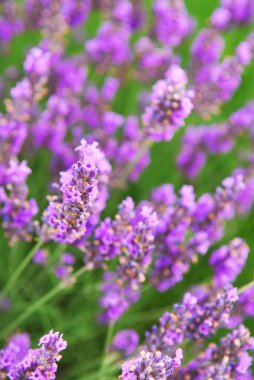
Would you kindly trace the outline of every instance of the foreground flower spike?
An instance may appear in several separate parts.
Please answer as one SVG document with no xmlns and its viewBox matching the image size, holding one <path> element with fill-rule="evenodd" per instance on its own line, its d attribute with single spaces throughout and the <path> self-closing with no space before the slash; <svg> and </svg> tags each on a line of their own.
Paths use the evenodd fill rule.
<svg viewBox="0 0 254 380">
<path fill-rule="evenodd" d="M 221 246 L 218 250 L 214 251 L 210 258 L 209 262 L 214 269 L 214 283 L 216 287 L 222 287 L 230 283 L 234 282 L 237 276 L 242 270 L 246 262 L 249 252 L 249 248 L 243 240 L 239 238 L 235 238 L 227 245 Z"/>
<path fill-rule="evenodd" d="M 192 31 L 194 25 L 194 21 L 190 16 L 187 11 L 183 0 L 155 0 L 154 3 L 153 8 L 155 15 L 155 24 L 154 28 L 157 39 L 165 46 L 178 46 Z"/>
<path fill-rule="evenodd" d="M 27 333 L 21 333 L 20 334 L 16 334 L 12 336 L 9 340 L 7 344 L 4 348 L 0 350 L 0 370 L 1 378 L 5 379 L 8 373 L 14 368 L 16 364 L 20 362 L 25 356 L 27 354 L 30 347 L 30 339 Z"/>
<path fill-rule="evenodd" d="M 171 140 L 174 134 L 180 127 L 184 125 L 184 121 L 189 115 L 193 107 L 192 103 L 193 91 L 186 89 L 187 81 L 187 77 L 184 71 L 177 65 L 172 65 L 165 75 L 165 80 L 160 80 L 154 85 L 151 97 L 151 105 L 145 109 L 145 111 L 142 117 L 143 124 L 148 138 L 157 141 L 165 140 L 167 141 Z"/>
<path fill-rule="evenodd" d="M 181 344 L 186 338 L 195 341 L 200 341 L 212 336 L 220 326 L 227 322 L 234 305 L 238 298 L 236 288 L 229 287 L 223 291 L 218 292 L 214 299 L 210 300 L 209 299 L 202 303 L 189 293 L 186 293 L 182 303 L 174 305 L 174 310 L 171 314 L 167 312 L 161 317 L 159 326 L 153 326 L 152 330 L 146 333 L 146 347 L 153 352 L 159 350 L 165 354 L 178 344 Z"/>
<path fill-rule="evenodd" d="M 94 201 L 93 206 L 91 210 L 89 220 L 88 218 L 86 229 L 87 227 L 86 235 L 90 234 L 93 229 L 95 225 L 99 223 L 100 217 L 101 212 L 105 209 L 107 200 L 109 196 L 109 192 L 108 190 L 110 179 L 111 170 L 111 166 L 108 159 L 104 153 L 101 149 L 97 142 L 95 142 L 88 144 L 85 139 L 82 139 L 80 145 L 76 150 L 83 158 L 89 162 L 90 158 L 95 164 L 97 168 L 97 183 L 98 191 L 96 199 Z"/>
<path fill-rule="evenodd" d="M 102 288 L 103 294 L 101 298 L 100 303 L 104 310 L 101 320 L 104 324 L 118 319 L 129 306 L 138 300 L 140 291 L 140 286 L 145 280 L 147 270 L 152 259 L 151 255 L 154 247 L 154 234 L 157 223 L 157 217 L 153 209 L 146 206 L 140 206 L 135 209 L 133 200 L 129 196 L 119 207 L 119 211 L 114 221 L 112 221 L 108 218 L 99 226 L 95 232 L 95 237 L 94 246 L 86 248 L 88 264 L 95 263 L 92 265 L 105 265 L 106 261 L 117 256 L 120 259 L 114 271 L 109 271 L 105 273 Z M 90 257 L 89 254 L 95 255 Z"/>
<path fill-rule="evenodd" d="M 175 378 L 178 380 L 187 379 L 199 380 L 222 379 L 243 379 L 252 379 L 248 371 L 252 363 L 252 359 L 248 351 L 254 349 L 254 339 L 251 337 L 248 329 L 242 325 L 241 325 L 231 333 L 222 338 L 219 346 L 212 344 L 196 359 L 180 369 Z"/>
<path fill-rule="evenodd" d="M 178 349 L 176 352 L 176 357 L 172 358 L 159 352 L 159 351 L 154 353 L 142 350 L 136 358 L 125 363 L 121 366 L 122 373 L 120 376 L 120 380 L 137 380 L 141 379 L 162 380 L 168 380 L 174 372 L 174 369 L 181 365 L 181 360 L 183 357 L 182 350 Z"/>
<path fill-rule="evenodd" d="M 56 185 L 59 195 L 49 197 L 50 204 L 44 212 L 43 217 L 42 237 L 45 239 L 55 240 L 62 243 L 73 243 L 81 239 L 87 231 L 87 221 L 91 214 L 93 206 L 98 196 L 98 161 L 101 157 L 101 152 L 96 143 L 89 145 L 83 139 L 81 144 L 77 149 L 79 156 L 79 160 L 73 165 L 69 171 L 61 173 L 61 177 L 60 184 Z"/>
<path fill-rule="evenodd" d="M 139 341 L 139 337 L 135 330 L 127 329 L 126 330 L 122 330 L 117 333 L 114 338 L 111 347 L 111 351 L 115 352 L 119 352 L 121 353 L 123 357 L 129 357 L 136 351 Z"/>
<path fill-rule="evenodd" d="M 56 374 L 58 367 L 57 362 L 61 359 L 61 355 L 59 353 L 67 347 L 67 342 L 63 340 L 62 335 L 59 334 L 59 332 L 55 332 L 54 333 L 52 329 L 48 334 L 44 336 L 40 339 L 39 344 L 40 348 L 36 349 L 30 349 L 25 357 L 15 365 L 13 367 L 7 374 L 11 380 L 32 379 L 49 380 L 53 380 L 56 378 Z"/>
</svg>

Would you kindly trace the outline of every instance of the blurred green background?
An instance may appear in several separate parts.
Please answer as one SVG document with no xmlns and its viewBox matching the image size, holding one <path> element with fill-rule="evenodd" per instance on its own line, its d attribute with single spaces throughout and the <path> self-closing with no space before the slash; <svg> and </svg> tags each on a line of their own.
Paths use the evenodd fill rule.
<svg viewBox="0 0 254 380">
<path fill-rule="evenodd" d="M 97 302 L 99 294 L 99 282 L 102 274 L 98 271 L 84 275 L 73 288 L 68 289 L 40 309 L 19 326 L 19 330 L 25 330 L 29 332 L 35 345 L 40 336 L 52 328 L 63 333 L 68 342 L 68 349 L 64 352 L 58 377 L 62 379 L 72 379 L 87 380 L 98 379 L 98 370 L 108 328 L 96 324 L 96 316 L 99 310 Z M 114 215 L 118 205 L 126 195 L 131 195 L 137 202 L 148 197 L 153 188 L 163 183 L 172 183 L 177 191 L 186 181 L 177 168 L 175 163 L 180 147 L 181 136 L 189 125 L 203 123 L 197 116 L 191 115 L 186 123 L 186 127 L 179 131 L 171 142 L 156 144 L 152 150 L 151 164 L 143 173 L 137 183 L 128 185 L 126 191 L 114 191 L 104 215 Z M 154 323 L 167 308 L 180 299 L 184 291 L 191 285 L 206 282 L 211 276 L 211 271 L 207 263 L 209 255 L 201 258 L 198 264 L 192 266 L 184 281 L 165 293 L 159 295 L 146 284 L 143 289 L 141 300 L 128 311 L 115 326 L 115 331 L 124 328 L 135 328 L 141 334 Z M 31 265 L 20 280 L 17 287 L 11 291 L 12 307 L 7 313 L 1 313 L 1 326 L 5 327 L 58 282 L 53 276 L 41 268 Z M 198 196 L 205 192 L 213 191 L 223 178 L 231 174 L 232 170 L 241 165 L 239 161 L 239 148 L 249 146 L 248 138 L 244 137 L 239 140 L 235 149 L 228 154 L 209 157 L 207 164 L 193 184 Z M 252 211 L 249 215 L 236 218 L 227 225 L 225 237 L 214 248 L 236 236 L 241 237 L 246 240 L 251 250 L 246 268 L 237 280 L 237 285 L 245 284 L 253 280 L 254 268 L 254 214 Z M 50 155 L 47 151 L 40 151 L 31 157 L 22 157 L 28 160 L 28 165 L 34 170 L 29 179 L 30 196 L 36 198 L 42 211 L 47 203 L 46 198 L 50 176 L 48 166 Z M 197 27 L 193 36 L 185 42 L 178 50 L 182 57 L 183 67 L 188 64 L 189 50 L 192 41 L 199 29 L 206 26 L 208 17 L 218 4 L 218 0 L 186 0 L 187 7 L 197 22 Z M 9 49 L 0 62 L 0 74 L 8 67 L 14 65 L 18 66 L 22 73 L 22 63 L 27 50 L 38 43 L 40 39 L 39 33 L 25 33 L 14 38 Z M 254 98 L 254 62 L 244 73 L 242 83 L 231 101 L 223 106 L 221 113 L 209 122 L 226 120 L 230 114 L 240 107 L 249 99 Z M 16 266 L 33 246 L 26 243 L 19 243 L 10 250 L 2 231 L 0 231 L 1 267 L 0 279 L 2 287 Z M 138 83 L 130 82 L 121 88 L 114 104 L 114 110 L 125 115 L 137 113 L 137 98 L 141 87 Z M 251 25 L 244 28 L 237 28 L 225 34 L 226 46 L 224 54 L 233 54 L 235 47 L 254 27 Z M 94 11 L 85 27 L 88 38 L 94 36 L 102 18 Z M 69 54 L 77 54 L 83 50 L 83 44 L 74 43 L 71 38 L 68 45 Z M 54 244 L 47 245 L 50 254 L 59 255 L 63 250 L 76 251 L 69 247 L 60 247 Z M 151 1 L 146 1 L 147 13 L 151 13 Z M 254 331 L 253 321 L 247 321 L 249 327 Z M 81 264 L 82 258 L 80 252 L 75 252 Z M 108 374 L 105 379 L 111 379 Z M 117 374 L 111 378 L 117 378 Z"/>
</svg>

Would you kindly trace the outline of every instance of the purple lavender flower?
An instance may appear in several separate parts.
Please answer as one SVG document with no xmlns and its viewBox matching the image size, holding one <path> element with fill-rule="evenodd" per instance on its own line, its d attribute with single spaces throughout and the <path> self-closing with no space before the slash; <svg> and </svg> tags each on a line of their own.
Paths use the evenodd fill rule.
<svg viewBox="0 0 254 380">
<path fill-rule="evenodd" d="M 55 269 L 55 274 L 59 279 L 63 280 L 64 284 L 68 285 L 72 283 L 73 283 L 74 279 L 71 276 L 71 275 L 73 271 L 73 265 L 75 264 L 76 260 L 74 256 L 72 254 L 68 253 L 63 253 L 62 255 L 59 263 Z"/>
<path fill-rule="evenodd" d="M 150 278 L 153 285 L 160 291 L 164 291 L 172 286 L 176 283 L 182 280 L 184 274 L 188 269 L 193 256 L 193 252 L 184 247 L 187 232 L 191 225 L 193 211 L 195 208 L 195 195 L 192 187 L 186 185 L 181 188 L 179 200 L 176 198 L 172 186 L 168 185 L 164 185 L 156 190 L 152 193 L 152 202 L 159 216 L 159 221 L 158 228 L 155 240 L 156 248 L 156 256 L 154 266 Z"/>
<path fill-rule="evenodd" d="M 0 215 L 3 221 L 3 225 L 5 232 L 9 239 L 10 244 L 14 244 L 17 240 L 31 240 L 31 235 L 34 230 L 34 225 L 32 221 L 33 217 L 37 214 L 38 210 L 35 199 L 27 200 L 28 189 L 26 182 L 27 177 L 31 172 L 24 161 L 19 163 L 13 158 L 9 163 L 9 167 L 4 169 L 0 182 L 2 186 L 0 186 Z"/>
<path fill-rule="evenodd" d="M 192 57 L 194 64 L 199 65 L 204 65 L 213 63 L 217 62 L 221 55 L 222 51 L 224 47 L 224 40 L 216 30 L 212 29 L 203 29 L 198 35 L 194 41 L 191 49 Z"/>
<path fill-rule="evenodd" d="M 222 104 L 231 99 L 231 98 L 241 83 L 241 75 L 244 69 L 244 66 L 249 64 L 251 59 L 253 56 L 253 36 L 251 33 L 245 41 L 244 41 L 237 47 L 235 56 L 227 57 L 221 62 L 218 62 L 203 66 L 203 65 L 196 71 L 194 80 L 195 84 L 194 89 L 195 90 L 194 107 L 197 113 L 204 118 L 208 119 L 213 114 L 219 113 Z"/>
<path fill-rule="evenodd" d="M 91 211 L 89 219 L 87 221 L 87 227 L 86 235 L 90 234 L 94 227 L 99 221 L 101 212 L 103 211 L 106 206 L 106 202 L 109 196 L 108 188 L 110 180 L 111 166 L 104 152 L 98 146 L 97 141 L 91 144 L 87 144 L 86 140 L 82 138 L 80 146 L 76 149 L 80 154 L 85 156 L 85 159 L 90 157 L 95 160 L 95 164 L 97 168 L 97 182 L 98 192 L 97 197 L 94 201 L 92 210 Z"/>
<path fill-rule="evenodd" d="M 136 351 L 139 341 L 139 337 L 135 330 L 127 329 L 126 330 L 122 330 L 117 333 L 114 338 L 112 343 L 111 350 L 115 352 L 119 352 L 125 357 L 129 357 Z"/>
<path fill-rule="evenodd" d="M 202 303 L 198 301 L 196 297 L 192 296 L 190 293 L 186 293 L 181 304 L 174 304 L 174 311 L 171 313 L 166 312 L 160 320 L 160 326 L 153 326 L 152 330 L 146 333 L 146 347 L 154 352 L 158 350 L 166 354 L 173 346 L 180 344 L 186 339 L 190 339 L 196 341 L 200 341 L 212 336 L 219 327 L 227 322 L 234 305 L 238 298 L 236 288 L 229 287 L 223 291 L 218 292 L 214 298 L 210 300 L 209 299 Z"/>
<path fill-rule="evenodd" d="M 228 322 L 226 326 L 232 329 L 239 325 L 239 324 L 244 322 L 246 318 L 253 318 L 254 316 L 254 288 L 253 286 L 243 291 L 239 294 L 239 300 L 236 305 Z"/>
<path fill-rule="evenodd" d="M 188 270 L 191 262 L 196 262 L 197 258 L 197 254 L 205 254 L 211 244 L 217 241 L 223 236 L 225 225 L 225 221 L 233 218 L 237 210 L 239 193 L 245 188 L 242 175 L 238 175 L 234 177 L 225 179 L 222 183 L 222 186 L 217 188 L 215 194 L 204 194 L 195 202 L 195 195 L 192 187 L 186 185 L 181 189 L 179 199 L 177 199 L 170 185 L 159 188 L 152 194 L 152 205 L 158 214 L 159 218 L 159 223 L 155 238 L 156 256 L 152 272 L 150 278 L 153 285 L 160 291 L 164 291 L 168 289 L 178 282 L 182 280 L 183 276 Z"/>
<path fill-rule="evenodd" d="M 157 223 L 157 219 L 156 215 L 151 208 L 145 206 L 134 208 L 134 204 L 131 198 L 127 198 L 119 207 L 119 212 L 113 222 L 108 217 L 96 230 L 94 244 L 86 248 L 87 256 L 85 260 L 90 267 L 99 264 L 104 266 L 106 261 L 117 256 L 119 257 L 119 263 L 114 271 L 106 272 L 102 286 L 103 294 L 100 301 L 101 305 L 105 310 L 100 319 L 106 323 L 111 320 L 117 320 L 128 307 L 132 303 L 136 302 L 139 297 L 140 284 L 144 281 L 147 270 L 152 258 L 151 256 L 154 246 L 154 231 Z"/>
<path fill-rule="evenodd" d="M 78 26 L 84 22 L 88 16 L 91 6 L 91 1 L 89 0 L 84 1 L 80 0 L 63 0 L 62 3 L 62 11 L 65 18 L 70 25 L 75 27 Z"/>
<path fill-rule="evenodd" d="M 254 15 L 254 4 L 253 0 L 221 0 L 220 7 L 215 10 L 211 17 L 212 26 L 220 30 L 223 30 L 235 25 L 248 24 L 252 22 Z"/>
<path fill-rule="evenodd" d="M 194 24 L 193 20 L 188 13 L 182 0 L 155 0 L 154 3 L 153 8 L 155 15 L 155 25 L 154 29 L 156 36 L 161 43 L 165 45 L 173 46 L 177 46 L 181 43 L 183 39 L 187 37 L 192 31 Z"/>
<path fill-rule="evenodd" d="M 197 127 L 190 126 L 186 131 L 182 139 L 182 145 L 181 150 L 177 158 L 177 165 L 182 171 L 186 177 L 191 179 L 196 177 L 204 166 L 207 160 L 207 156 L 205 151 L 203 142 L 204 136 L 208 131 L 206 131 L 206 127 L 201 126 Z M 218 131 L 220 132 L 223 131 L 223 128 Z M 222 133 L 223 137 L 225 135 Z"/>
<path fill-rule="evenodd" d="M 168 68 L 172 63 L 179 63 L 179 59 L 173 54 L 172 49 L 168 46 L 158 47 L 148 36 L 142 36 L 137 42 L 134 47 L 134 51 L 135 57 L 138 61 L 137 75 L 139 80 L 143 82 L 148 82 L 157 80 L 162 77 Z"/>
<path fill-rule="evenodd" d="M 136 30 L 142 27 L 146 18 L 144 9 L 142 2 L 143 1 L 137 0 L 123 0 L 120 2 L 115 2 L 114 7 L 111 12 L 111 17 L 115 20 L 119 22 L 129 26 L 132 30 Z"/>
<path fill-rule="evenodd" d="M 16 334 L 12 336 L 9 340 L 7 344 L 4 348 L 0 350 L 0 372 L 2 377 L 5 378 L 8 373 L 12 370 L 15 365 L 23 359 L 27 353 L 30 347 L 30 340 L 28 334 L 24 333 L 19 333 L 21 334 Z"/>
<path fill-rule="evenodd" d="M 0 146 L 1 150 L 0 159 L 0 163 L 8 167 L 9 160 L 15 155 L 19 154 L 22 146 L 27 136 L 27 128 L 24 122 L 19 121 L 11 118 L 7 116 L 1 115 L 0 118 Z"/>
<path fill-rule="evenodd" d="M 235 112 L 230 116 L 228 122 L 221 124 L 214 124 L 207 126 L 192 126 L 187 129 L 183 137 L 181 151 L 177 159 L 177 163 L 187 178 L 195 178 L 206 162 L 208 154 L 226 153 L 233 149 L 238 138 L 241 135 L 247 130 L 252 135 L 252 131 L 254 119 L 254 106 L 253 102 L 248 102 L 246 105 Z"/>
<path fill-rule="evenodd" d="M 192 108 L 192 102 L 193 92 L 190 90 L 186 90 L 187 81 L 187 77 L 184 71 L 178 65 L 172 65 L 165 75 L 165 79 L 159 81 L 154 85 L 151 97 L 151 105 L 147 107 L 142 117 L 143 124 L 148 137 L 155 141 L 166 140 L 171 140 L 174 134 L 178 128 L 184 125 L 184 120 L 190 115 Z"/>
<path fill-rule="evenodd" d="M 123 138 L 121 142 L 116 146 L 114 150 L 115 152 L 114 157 L 116 165 L 111 176 L 112 187 L 117 186 L 121 187 L 125 185 L 127 179 L 134 182 L 137 180 L 141 172 L 147 167 L 150 162 L 150 151 L 149 146 L 144 147 L 144 138 L 145 140 L 144 132 L 139 126 L 139 122 L 137 117 L 133 116 L 128 116 L 125 120 L 125 124 L 123 130 Z M 123 175 L 123 166 L 126 170 L 126 179 Z M 132 166 L 129 166 L 131 162 Z M 130 170 L 127 169 L 130 167 Z"/>
<path fill-rule="evenodd" d="M 239 304 L 240 302 L 242 309 L 243 307 L 243 315 L 246 316 L 253 317 L 254 315 L 254 287 L 251 287 L 240 294 L 239 299 Z"/>
<path fill-rule="evenodd" d="M 217 287 L 222 287 L 228 284 L 233 282 L 241 271 L 246 262 L 249 252 L 249 248 L 243 240 L 239 238 L 235 238 L 227 245 L 222 246 L 218 249 L 212 253 L 209 262 L 214 269 L 215 274 L 214 277 L 214 282 Z"/>
<path fill-rule="evenodd" d="M 24 27 L 23 22 L 18 13 L 18 9 L 17 4 L 13 3 L 14 2 L 3 1 L 1 4 L 0 27 L 0 39 L 3 45 L 7 45 L 14 36 L 22 32 L 23 28 Z"/>
<path fill-rule="evenodd" d="M 36 349 L 30 349 L 25 357 L 14 365 L 9 371 L 8 375 L 11 380 L 30 379 L 54 380 L 56 377 L 55 375 L 57 371 L 58 367 L 57 362 L 61 359 L 61 355 L 59 353 L 67 347 L 67 342 L 62 339 L 62 335 L 59 335 L 59 332 L 54 333 L 52 329 L 50 333 L 44 336 L 40 339 L 39 344 L 40 348 Z"/>
<path fill-rule="evenodd" d="M 97 64 L 102 71 L 103 71 L 111 65 L 116 66 L 129 62 L 131 58 L 131 53 L 129 45 L 130 31 L 128 26 L 122 25 L 118 25 L 108 21 L 103 23 L 98 32 L 96 37 L 92 40 L 88 40 L 85 45 L 86 52 L 90 60 Z"/>
<path fill-rule="evenodd" d="M 11 99 L 7 99 L 5 103 L 9 120 L 10 119 L 22 122 L 31 122 L 35 115 L 36 106 L 40 100 L 44 97 L 47 92 L 45 87 L 50 75 L 53 61 L 54 55 L 48 48 L 46 48 L 41 47 L 35 47 L 31 49 L 26 58 L 24 63 L 24 67 L 26 75 L 21 81 L 17 82 L 15 87 L 10 90 Z"/>
<path fill-rule="evenodd" d="M 69 171 L 61 173 L 60 185 L 57 185 L 59 192 L 58 196 L 49 197 L 50 203 L 43 215 L 43 221 L 42 236 L 47 239 L 52 239 L 61 242 L 65 242 L 72 243 L 82 238 L 86 231 L 86 224 L 91 212 L 94 203 L 98 195 L 97 177 L 98 171 L 97 161 L 100 153 L 96 143 L 89 145 L 82 139 L 81 145 L 76 149 L 79 153 L 79 160 Z"/>
<path fill-rule="evenodd" d="M 202 195 L 198 201 L 197 206 L 193 215 L 194 220 L 193 229 L 196 233 L 201 230 L 208 235 L 207 236 L 210 242 L 214 242 L 223 236 L 224 225 L 224 221 L 232 219 L 236 211 L 236 200 L 238 195 L 245 187 L 243 180 L 243 176 L 240 174 L 234 177 L 229 177 L 222 181 L 222 186 L 216 188 L 216 191 L 214 195 L 206 194 Z M 192 240 L 195 241 L 195 236 Z"/>
<path fill-rule="evenodd" d="M 194 380 L 213 379 L 249 379 L 249 369 L 253 360 L 247 351 L 254 349 L 254 341 L 250 334 L 249 330 L 242 325 L 221 339 L 219 346 L 212 344 L 196 359 L 180 369 L 176 376 L 176 379 L 190 378 Z"/>
<path fill-rule="evenodd" d="M 48 74 L 51 65 L 52 55 L 49 51 L 44 52 L 41 48 L 35 47 L 36 48 L 32 48 L 25 60 L 24 64 L 24 68 L 27 73 L 31 75 L 41 76 L 47 74 Z"/>
<path fill-rule="evenodd" d="M 47 261 L 48 253 L 48 251 L 44 249 L 38 249 L 40 250 L 36 251 L 33 257 L 33 262 L 38 265 L 46 265 Z"/>
<path fill-rule="evenodd" d="M 64 144 L 64 140 L 69 126 L 78 122 L 81 116 L 81 112 L 78 101 L 68 94 L 68 97 L 60 95 L 52 95 L 49 99 L 47 103 L 46 108 L 41 114 L 39 119 L 33 126 L 33 135 L 36 146 L 42 147 L 47 147 L 51 150 L 56 154 L 63 149 Z"/>
<path fill-rule="evenodd" d="M 154 353 L 142 350 L 136 358 L 125 363 L 121 367 L 122 372 L 119 379 L 126 380 L 151 379 L 162 380 L 168 380 L 174 372 L 174 369 L 181 365 L 181 360 L 183 357 L 182 350 L 178 349 L 176 352 L 176 357 L 172 358 L 159 352 Z"/>
</svg>

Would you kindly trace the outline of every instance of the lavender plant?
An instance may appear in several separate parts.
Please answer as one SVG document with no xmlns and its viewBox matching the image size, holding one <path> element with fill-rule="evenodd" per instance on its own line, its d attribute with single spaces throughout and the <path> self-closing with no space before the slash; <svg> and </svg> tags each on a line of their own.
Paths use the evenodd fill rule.
<svg viewBox="0 0 254 380">
<path fill-rule="evenodd" d="M 2 0 L 0 4 L 0 51 L 4 61 L 0 65 L 0 230 L 1 265 L 0 313 L 1 321 L 0 378 L 13 380 L 86 379 L 157 380 L 178 379 L 209 380 L 252 379 L 254 297 L 253 265 L 254 141 L 254 30 L 254 0 L 220 0 L 219 4 L 208 1 L 205 8 L 201 0 L 120 0 Z M 33 348 L 33 340 L 40 335 L 39 348 Z M 68 345 L 68 349 L 60 365 L 61 353 Z"/>
</svg>

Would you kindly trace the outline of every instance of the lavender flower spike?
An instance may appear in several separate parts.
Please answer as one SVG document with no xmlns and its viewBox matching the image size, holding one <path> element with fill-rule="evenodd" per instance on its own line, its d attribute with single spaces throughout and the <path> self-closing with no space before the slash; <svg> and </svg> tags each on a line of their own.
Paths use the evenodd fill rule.
<svg viewBox="0 0 254 380">
<path fill-rule="evenodd" d="M 155 83 L 151 97 L 151 105 L 145 109 L 145 111 L 142 117 L 144 127 L 148 137 L 155 141 L 167 140 L 165 141 L 170 141 L 178 128 L 184 125 L 184 120 L 190 115 L 193 106 L 191 101 L 194 95 L 193 90 L 186 90 L 187 81 L 187 77 L 184 71 L 177 65 L 172 65 L 166 73 L 164 80 L 160 80 Z"/>
<path fill-rule="evenodd" d="M 182 302 L 174 305 L 174 310 L 171 314 L 167 312 L 160 318 L 160 322 L 159 326 L 153 326 L 151 331 L 146 332 L 146 346 L 149 350 L 154 351 L 160 350 L 161 352 L 166 353 L 170 350 L 171 347 L 182 343 L 186 338 L 195 341 L 200 341 L 213 335 L 222 324 L 228 321 L 229 316 L 235 302 L 238 298 L 236 288 L 229 287 L 216 295 L 215 299 L 209 300 L 203 303 L 198 302 L 198 299 L 189 293 L 186 293 Z"/>
<path fill-rule="evenodd" d="M 126 329 L 118 332 L 114 338 L 111 349 L 114 352 L 120 352 L 125 358 L 130 357 L 137 348 L 139 341 L 139 337 L 135 330 L 130 329 Z"/>
<path fill-rule="evenodd" d="M 194 26 L 195 22 L 188 13 L 183 0 L 154 0 L 153 10 L 155 15 L 155 35 L 162 45 L 169 46 L 176 46 L 180 45 L 183 40 L 190 35 Z"/>
<path fill-rule="evenodd" d="M 49 380 L 54 380 L 56 377 L 56 372 L 58 367 L 57 362 L 61 359 L 61 355 L 59 353 L 67 347 L 67 342 L 62 339 L 62 335 L 59 334 L 59 332 L 55 332 L 54 333 L 52 329 L 48 334 L 42 337 L 39 342 L 40 348 L 38 349 L 30 349 L 27 354 L 8 374 L 10 380 L 32 379 Z"/>
<path fill-rule="evenodd" d="M 217 287 L 221 287 L 226 285 L 234 281 L 239 273 L 241 272 L 246 262 L 249 252 L 249 248 L 243 240 L 239 238 L 235 238 L 227 245 L 222 246 L 214 252 L 210 258 L 209 262 L 213 266 L 215 273 L 214 282 Z"/>
<path fill-rule="evenodd" d="M 42 229 L 42 234 L 44 239 L 52 239 L 62 243 L 73 243 L 81 239 L 85 233 L 87 221 L 91 214 L 93 206 L 98 196 L 98 189 L 97 182 L 98 168 L 97 164 L 98 158 L 101 158 L 101 152 L 96 143 L 89 145 L 82 140 L 81 146 L 77 148 L 79 155 L 79 160 L 72 166 L 70 170 L 61 173 L 60 185 L 56 185 L 60 195 L 49 197 L 49 205 L 43 215 L 43 219 L 44 225 Z"/>
<path fill-rule="evenodd" d="M 6 378 L 7 374 L 18 362 L 22 360 L 27 353 L 30 347 L 30 339 L 27 333 L 20 333 L 20 334 L 16 334 L 11 337 L 8 343 L 4 348 L 0 350 L 0 375 L 1 379 L 2 379 Z"/>
<path fill-rule="evenodd" d="M 145 280 L 148 268 L 152 260 L 152 254 L 154 247 L 154 235 L 157 224 L 157 216 L 151 207 L 143 206 L 139 206 L 135 209 L 133 200 L 129 196 L 119 207 L 119 212 L 113 222 L 108 218 L 97 228 L 95 235 L 97 238 L 95 246 L 87 249 L 87 253 L 94 254 L 95 249 L 95 258 L 88 256 L 88 260 L 104 264 L 105 267 L 106 260 L 119 256 L 119 262 L 114 270 L 105 273 L 103 283 L 101 288 L 103 292 L 100 303 L 104 310 L 100 320 L 105 323 L 118 319 L 130 305 L 136 302 L 139 298 L 141 285 Z"/>
<path fill-rule="evenodd" d="M 180 366 L 182 357 L 183 357 L 181 348 L 176 351 L 176 357 L 172 358 L 159 352 L 153 353 L 142 350 L 138 356 L 133 360 L 128 361 L 121 366 L 122 372 L 120 376 L 120 380 L 137 380 L 141 379 L 158 380 L 168 380 L 174 372 L 175 368 Z"/>
<path fill-rule="evenodd" d="M 226 380 L 235 379 L 242 380 L 253 379 L 247 375 L 249 375 L 249 369 L 252 363 L 252 359 L 248 352 L 249 350 L 253 350 L 254 346 L 254 340 L 250 335 L 249 330 L 242 325 L 241 325 L 232 332 L 221 339 L 220 345 L 210 344 L 203 354 L 202 354 L 196 359 L 192 361 L 185 367 L 184 367 L 177 373 L 176 378 L 178 380 L 186 379 L 199 380 L 221 379 Z"/>
</svg>

